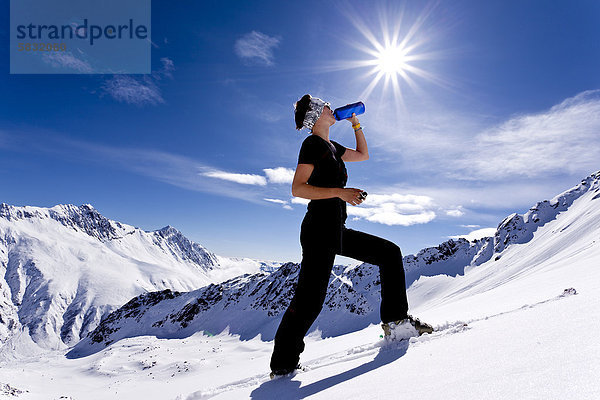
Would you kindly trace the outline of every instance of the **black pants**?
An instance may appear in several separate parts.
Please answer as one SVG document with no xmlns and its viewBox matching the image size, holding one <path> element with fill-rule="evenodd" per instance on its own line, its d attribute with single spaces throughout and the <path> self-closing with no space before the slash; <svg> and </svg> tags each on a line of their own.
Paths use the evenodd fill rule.
<svg viewBox="0 0 600 400">
<path fill-rule="evenodd" d="M 303 254 L 297 287 L 293 298 L 283 317 L 275 336 L 274 350 L 270 366 L 272 371 L 293 368 L 298 364 L 300 354 L 304 349 L 304 337 L 322 309 L 336 252 L 321 246 L 316 246 L 301 237 Z M 379 266 L 381 286 L 381 298 L 380 315 L 383 323 L 406 318 L 408 309 L 402 255 L 399 247 L 392 242 L 376 236 L 342 227 L 342 238 L 341 255 Z"/>
</svg>

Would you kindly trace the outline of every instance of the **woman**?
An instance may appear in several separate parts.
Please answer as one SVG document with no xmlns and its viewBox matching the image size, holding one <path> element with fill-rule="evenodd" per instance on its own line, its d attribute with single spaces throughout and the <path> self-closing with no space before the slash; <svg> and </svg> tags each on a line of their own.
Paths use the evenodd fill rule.
<svg viewBox="0 0 600 400">
<path fill-rule="evenodd" d="M 355 188 L 346 188 L 347 174 L 344 162 L 368 161 L 369 156 L 366 141 L 358 119 L 354 113 L 350 119 L 356 138 L 356 150 L 349 149 L 329 139 L 329 129 L 336 121 L 328 103 L 306 94 L 295 105 L 296 129 L 308 128 L 311 134 L 302 143 L 292 187 L 292 196 L 310 199 L 301 227 L 302 262 L 295 294 L 283 317 L 275 337 L 274 349 L 270 364 L 271 376 L 288 374 L 299 367 L 299 357 L 304 348 L 303 338 L 321 310 L 325 297 L 334 258 L 338 254 L 379 266 L 381 286 L 381 299 L 380 314 L 386 338 L 406 337 L 406 329 L 412 335 L 432 332 L 432 327 L 409 316 L 401 251 L 397 245 L 385 239 L 345 227 L 346 213 L 346 204 L 359 205 L 363 202 L 362 190 Z"/>
</svg>

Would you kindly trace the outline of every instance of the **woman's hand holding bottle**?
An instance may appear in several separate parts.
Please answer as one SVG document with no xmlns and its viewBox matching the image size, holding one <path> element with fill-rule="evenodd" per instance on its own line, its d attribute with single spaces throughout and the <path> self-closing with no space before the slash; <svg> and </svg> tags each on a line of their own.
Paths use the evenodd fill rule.
<svg viewBox="0 0 600 400">
<path fill-rule="evenodd" d="M 355 113 L 352 113 L 352 117 L 346 119 L 351 122 L 352 126 L 359 124 L 359 121 Z"/>
</svg>

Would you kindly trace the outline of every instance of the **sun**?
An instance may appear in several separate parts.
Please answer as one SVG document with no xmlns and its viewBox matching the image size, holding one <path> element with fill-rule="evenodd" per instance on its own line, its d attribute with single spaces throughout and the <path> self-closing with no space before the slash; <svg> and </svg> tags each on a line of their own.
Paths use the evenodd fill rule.
<svg viewBox="0 0 600 400">
<path fill-rule="evenodd" d="M 379 23 L 366 23 L 364 18 L 359 18 L 360 13 L 354 12 L 344 12 L 352 24 L 363 35 L 363 40 L 353 40 L 348 43 L 364 54 L 363 59 L 347 60 L 336 62 L 331 66 L 331 70 L 345 70 L 357 68 L 367 68 L 364 75 L 369 82 L 360 97 L 366 101 L 378 85 L 382 87 L 382 96 L 391 88 L 398 105 L 403 103 L 403 93 L 408 87 L 417 93 L 419 91 L 418 82 L 423 79 L 434 82 L 443 86 L 448 86 L 441 79 L 426 70 L 427 62 L 438 57 L 440 53 L 431 49 L 431 36 L 424 29 L 426 22 L 432 11 L 432 7 L 426 7 L 421 14 L 417 15 L 409 22 L 403 12 L 394 13 L 387 10 L 380 10 L 379 17 Z M 373 26 L 377 27 L 376 31 L 371 30 Z"/>
<path fill-rule="evenodd" d="M 406 50 L 398 46 L 393 47 L 389 47 L 385 48 L 377 55 L 377 66 L 378 70 L 388 75 L 391 75 L 400 73 L 406 69 L 408 60 L 407 57 Z"/>
</svg>

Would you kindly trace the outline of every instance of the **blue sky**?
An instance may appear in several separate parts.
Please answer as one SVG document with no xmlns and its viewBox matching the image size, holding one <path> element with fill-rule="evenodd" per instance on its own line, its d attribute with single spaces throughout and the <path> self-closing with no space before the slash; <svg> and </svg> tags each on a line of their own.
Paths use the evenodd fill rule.
<svg viewBox="0 0 600 400">
<path fill-rule="evenodd" d="M 104 216 L 150 231 L 170 224 L 216 254 L 284 261 L 300 261 L 299 228 L 306 206 L 291 197 L 290 183 L 301 142 L 307 133 L 294 130 L 293 103 L 306 92 L 328 100 L 336 107 L 359 100 L 365 101 L 367 112 L 361 117 L 371 156 L 367 162 L 347 163 L 350 186 L 369 191 L 369 199 L 359 207 L 350 206 L 346 226 L 391 239 L 408 254 L 478 229 L 493 228 L 509 213 L 524 212 L 536 202 L 553 197 L 599 168 L 600 140 L 600 4 L 595 1 L 484 1 L 395 2 L 321 1 L 283 2 L 184 1 L 152 3 L 152 75 L 9 75 L 9 1 L 3 1 L 1 29 L 2 69 L 0 83 L 0 201 L 15 205 L 93 204 Z M 373 85 L 372 67 L 356 66 L 375 57 L 368 52 L 396 33 L 411 57 L 396 87 L 383 79 Z M 354 135 L 347 121 L 332 126 L 330 138 L 348 147 L 355 147 Z"/>
</svg>

